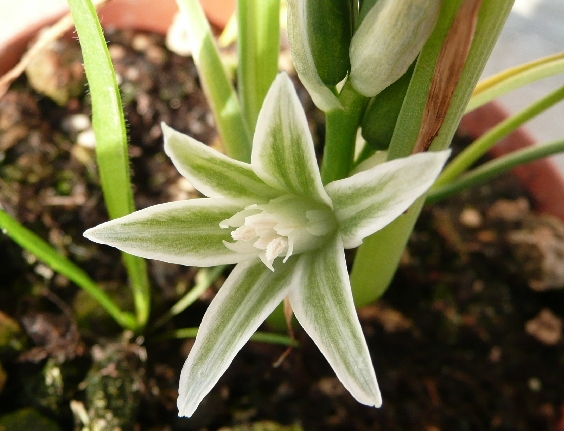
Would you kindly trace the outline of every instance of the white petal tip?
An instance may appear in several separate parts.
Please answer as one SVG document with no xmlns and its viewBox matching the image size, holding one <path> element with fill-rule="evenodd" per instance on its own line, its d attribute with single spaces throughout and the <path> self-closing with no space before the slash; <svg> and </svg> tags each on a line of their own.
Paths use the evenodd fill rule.
<svg viewBox="0 0 564 431">
<path fill-rule="evenodd" d="M 183 417 L 190 418 L 193 414 L 195 410 L 195 408 L 188 408 L 186 407 L 182 408 L 179 406 L 178 405 L 179 410 L 178 415 L 178 417 Z"/>
<path fill-rule="evenodd" d="M 105 244 L 105 242 L 104 242 L 96 236 L 97 227 L 96 227 L 86 230 L 83 234 L 83 236 L 89 240 L 93 242 L 101 244 Z"/>
</svg>

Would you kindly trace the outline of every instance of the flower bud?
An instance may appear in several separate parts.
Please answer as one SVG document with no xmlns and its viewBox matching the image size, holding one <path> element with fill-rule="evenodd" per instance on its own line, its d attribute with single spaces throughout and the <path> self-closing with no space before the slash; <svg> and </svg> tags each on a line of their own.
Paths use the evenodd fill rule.
<svg viewBox="0 0 564 431">
<path fill-rule="evenodd" d="M 288 37 L 294 64 L 297 73 L 302 83 L 311 95 L 313 101 L 318 108 L 326 112 L 343 108 L 335 94 L 328 88 L 318 72 L 320 66 L 329 66 L 332 61 L 329 57 L 323 57 L 323 49 L 330 50 L 334 48 L 328 46 L 324 47 L 320 41 L 315 41 L 310 37 L 311 29 L 311 16 L 308 21 L 308 5 L 305 0 L 287 0 L 288 14 Z M 310 15 L 315 13 L 310 6 L 309 10 Z M 332 77 L 328 82 L 338 78 Z M 348 70 L 348 59 L 345 65 Z M 319 63 L 321 58 L 323 65 Z M 326 81 L 328 76 L 324 76 Z M 314 50 L 316 54 L 314 58 Z"/>
<path fill-rule="evenodd" d="M 351 0 L 305 0 L 305 14 L 308 39 L 314 63 L 320 78 L 325 85 L 334 86 L 345 78 L 350 68 L 349 50 L 352 34 L 353 13 Z"/>
<path fill-rule="evenodd" d="M 414 61 L 434 29 L 440 12 L 441 0 L 379 0 L 366 15 L 352 39 L 350 51 L 352 84 L 357 91 L 368 97 L 373 97 L 401 77 L 407 70 L 410 64 Z"/>
</svg>

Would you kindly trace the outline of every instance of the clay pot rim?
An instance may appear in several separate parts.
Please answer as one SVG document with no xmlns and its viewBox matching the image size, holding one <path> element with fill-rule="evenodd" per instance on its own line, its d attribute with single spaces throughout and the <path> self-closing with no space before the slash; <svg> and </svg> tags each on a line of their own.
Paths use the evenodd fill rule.
<svg viewBox="0 0 564 431">
<path fill-rule="evenodd" d="M 99 12 L 100 20 L 105 29 L 132 29 L 165 34 L 170 26 L 176 13 L 179 11 L 175 0 L 112 0 L 111 2 L 101 7 Z M 0 76 L 10 70 L 24 53 L 30 40 L 44 27 L 52 24 L 62 17 L 66 12 L 62 11 L 44 18 L 27 23 L 21 26 L 21 30 L 9 38 L 0 42 Z M 235 8 L 235 0 L 199 0 L 212 26 L 218 29 L 224 28 Z"/>
<path fill-rule="evenodd" d="M 536 211 L 552 215 L 564 220 L 564 178 L 552 160 L 545 158 L 513 168 L 511 172 L 529 193 Z M 510 116 L 507 110 L 498 102 L 493 101 L 467 114 L 463 117 L 459 126 L 459 133 L 474 140 Z M 518 150 L 535 145 L 536 141 L 527 131 L 524 127 L 520 127 L 497 143 L 488 153 L 492 158 L 497 158 Z"/>
</svg>

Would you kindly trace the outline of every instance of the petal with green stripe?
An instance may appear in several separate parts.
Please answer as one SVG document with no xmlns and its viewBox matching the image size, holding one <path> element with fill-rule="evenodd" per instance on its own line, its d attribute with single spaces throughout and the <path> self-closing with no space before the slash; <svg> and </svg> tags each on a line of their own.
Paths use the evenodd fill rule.
<svg viewBox="0 0 564 431">
<path fill-rule="evenodd" d="M 246 198 L 261 202 L 277 196 L 279 192 L 266 185 L 254 172 L 249 164 L 232 159 L 196 140 L 171 128 L 163 123 L 162 126 L 165 144 L 165 151 L 177 169 L 195 188 L 207 197 Z"/>
<path fill-rule="evenodd" d="M 297 319 L 324 355 L 338 377 L 345 387 L 359 402 L 367 405 L 379 407 L 382 401 L 374 370 L 364 336 L 355 310 L 341 238 L 337 235 L 321 249 L 301 255 L 294 273 L 295 281 L 289 293 L 290 304 Z"/>
<path fill-rule="evenodd" d="M 256 174 L 264 181 L 271 186 L 295 195 L 307 197 L 331 206 L 331 202 L 323 187 L 315 154 L 313 142 L 307 123 L 306 117 L 290 78 L 284 73 L 279 73 L 268 92 L 259 115 L 254 137 L 251 164 Z"/>
<path fill-rule="evenodd" d="M 238 264 L 234 269 L 210 305 L 203 318 L 195 342 L 185 363 L 180 376 L 179 398 L 177 402 L 180 416 L 191 416 L 201 401 L 217 382 L 228 367 L 237 353 L 266 318 L 285 297 L 292 281 L 291 275 L 298 258 L 290 258 L 285 264 L 279 259 L 274 263 L 275 271 L 271 271 L 258 259 Z"/>
<path fill-rule="evenodd" d="M 219 226 L 220 222 L 231 217 L 243 208 L 243 204 L 238 200 L 203 198 L 161 204 L 137 211 L 131 214 L 99 225 L 86 231 L 84 236 L 95 242 L 112 246 L 133 255 L 173 263 L 191 266 L 211 266 L 236 263 L 248 258 L 225 247 L 224 241 L 232 241 L 229 229 L 223 229 Z"/>
<path fill-rule="evenodd" d="M 394 160 L 378 165 L 347 178 L 335 181 L 327 185 L 326 189 L 333 202 L 334 210 L 339 226 L 345 248 L 353 248 L 359 246 L 364 238 L 381 229 L 403 213 L 412 203 L 429 189 L 441 171 L 450 153 L 450 149 L 445 151 L 421 153 L 404 158 Z"/>
</svg>

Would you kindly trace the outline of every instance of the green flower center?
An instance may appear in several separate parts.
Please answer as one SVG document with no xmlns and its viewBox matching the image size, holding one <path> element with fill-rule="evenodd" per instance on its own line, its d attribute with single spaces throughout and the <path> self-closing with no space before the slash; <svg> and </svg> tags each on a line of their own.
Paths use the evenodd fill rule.
<svg viewBox="0 0 564 431">
<path fill-rule="evenodd" d="M 222 221 L 219 227 L 226 228 L 235 228 L 230 232 L 234 242 L 224 242 L 225 246 L 238 253 L 258 256 L 269 269 L 274 270 L 273 263 L 277 257 L 284 256 L 284 263 L 292 255 L 321 247 L 325 242 L 328 235 L 336 229 L 337 224 L 331 209 L 324 205 L 308 201 L 303 198 L 288 195 L 271 200 L 265 204 L 253 204 L 246 207 L 230 218 Z"/>
</svg>

